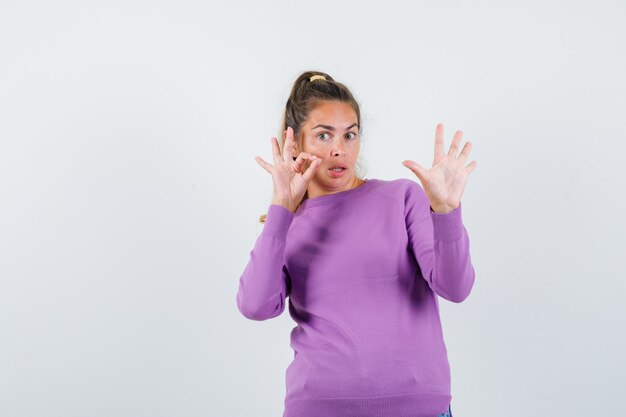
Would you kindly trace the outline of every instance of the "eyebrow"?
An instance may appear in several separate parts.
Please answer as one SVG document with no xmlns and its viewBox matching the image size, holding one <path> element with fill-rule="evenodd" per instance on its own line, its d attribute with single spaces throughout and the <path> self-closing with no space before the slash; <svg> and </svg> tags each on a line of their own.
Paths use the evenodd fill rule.
<svg viewBox="0 0 626 417">
<path fill-rule="evenodd" d="M 317 125 L 310 130 L 313 130 L 320 127 L 323 128 L 333 131 L 336 129 L 332 126 L 320 124 Z M 359 127 L 358 126 L 358 123 L 353 123 L 353 124 L 347 127 L 346 130 L 346 131 L 350 129 L 355 126 Z"/>
</svg>

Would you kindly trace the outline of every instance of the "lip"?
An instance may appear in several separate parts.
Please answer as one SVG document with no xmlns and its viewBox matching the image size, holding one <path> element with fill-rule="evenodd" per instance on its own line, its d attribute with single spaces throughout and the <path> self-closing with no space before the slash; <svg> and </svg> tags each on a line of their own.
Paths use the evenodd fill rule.
<svg viewBox="0 0 626 417">
<path fill-rule="evenodd" d="M 332 171 L 330 167 L 329 169 L 326 170 L 328 171 L 330 176 L 334 178 L 338 178 L 342 176 L 346 173 L 348 169 L 345 166 L 344 169 L 340 171 Z M 337 167 L 332 167 L 332 168 L 336 168 Z M 336 166 L 338 167 L 340 166 Z"/>
</svg>

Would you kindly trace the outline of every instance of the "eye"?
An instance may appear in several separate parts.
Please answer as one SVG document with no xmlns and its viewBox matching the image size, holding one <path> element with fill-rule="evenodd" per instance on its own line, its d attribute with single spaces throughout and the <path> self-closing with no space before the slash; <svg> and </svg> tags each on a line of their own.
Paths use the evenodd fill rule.
<svg viewBox="0 0 626 417">
<path fill-rule="evenodd" d="M 357 135 L 357 134 L 353 132 L 349 132 L 346 134 L 346 138 L 349 135 L 353 135 L 352 138 L 347 138 L 350 139 L 355 139 Z"/>
<path fill-rule="evenodd" d="M 322 133 L 321 132 L 318 136 L 317 134 L 317 138 L 319 138 L 323 140 L 325 139 L 321 138 L 323 135 L 328 135 L 328 133 L 324 133 L 326 132 Z"/>
</svg>

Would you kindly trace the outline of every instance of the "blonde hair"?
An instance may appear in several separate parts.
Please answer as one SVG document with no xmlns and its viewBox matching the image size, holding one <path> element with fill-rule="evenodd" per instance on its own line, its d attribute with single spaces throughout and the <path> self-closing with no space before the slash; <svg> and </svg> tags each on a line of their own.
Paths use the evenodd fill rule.
<svg viewBox="0 0 626 417">
<path fill-rule="evenodd" d="M 356 113 L 359 130 L 359 134 L 361 134 L 362 128 L 360 108 L 358 103 L 348 88 L 343 84 L 334 80 L 331 76 L 323 72 L 315 71 L 305 71 L 298 76 L 293 85 L 288 100 L 287 98 L 286 104 L 277 138 L 279 143 L 279 147 L 282 153 L 285 140 L 284 133 L 289 125 L 294 130 L 294 137 L 297 138 L 302 126 L 305 122 L 313 108 L 321 101 L 338 101 L 350 104 Z M 360 173 L 362 166 L 359 155 L 356 163 L 357 176 L 361 177 Z M 268 214 L 262 214 L 259 218 L 259 223 L 264 223 Z M 296 208 L 308 197 L 308 192 L 306 192 Z"/>
</svg>

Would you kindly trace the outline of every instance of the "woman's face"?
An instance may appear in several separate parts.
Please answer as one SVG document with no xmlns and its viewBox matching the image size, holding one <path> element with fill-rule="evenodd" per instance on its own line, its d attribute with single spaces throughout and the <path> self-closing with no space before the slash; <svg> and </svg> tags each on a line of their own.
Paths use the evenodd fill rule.
<svg viewBox="0 0 626 417">
<path fill-rule="evenodd" d="M 357 116 L 351 105 L 347 103 L 336 101 L 323 101 L 314 107 L 299 133 L 297 143 L 301 145 L 299 149 L 294 143 L 294 157 L 302 150 L 323 159 L 309 185 L 308 196 L 313 197 L 354 188 L 356 179 L 355 168 L 360 149 L 359 127 L 357 123 Z M 343 170 L 336 172 L 330 169 L 343 166 Z M 304 169 L 308 169 L 310 162 L 306 162 Z"/>
</svg>

